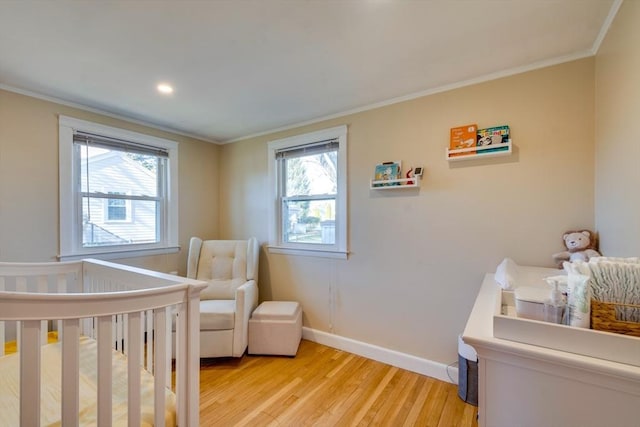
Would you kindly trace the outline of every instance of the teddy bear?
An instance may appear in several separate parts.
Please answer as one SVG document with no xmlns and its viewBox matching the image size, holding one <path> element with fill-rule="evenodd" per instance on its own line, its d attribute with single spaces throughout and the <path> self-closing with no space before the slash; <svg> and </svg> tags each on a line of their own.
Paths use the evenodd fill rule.
<svg viewBox="0 0 640 427">
<path fill-rule="evenodd" d="M 581 260 L 586 262 L 592 257 L 601 256 L 597 249 L 596 235 L 587 230 L 567 231 L 563 236 L 564 243 L 567 250 L 552 255 L 552 257 L 559 267 L 565 261 L 570 261 Z"/>
</svg>

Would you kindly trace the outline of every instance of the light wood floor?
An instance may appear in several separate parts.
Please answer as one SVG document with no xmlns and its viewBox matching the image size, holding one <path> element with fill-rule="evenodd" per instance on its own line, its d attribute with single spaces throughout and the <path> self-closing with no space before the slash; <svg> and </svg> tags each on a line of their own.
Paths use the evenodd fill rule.
<svg viewBox="0 0 640 427">
<path fill-rule="evenodd" d="M 240 359 L 202 359 L 201 366 L 200 422 L 202 426 L 402 426 L 476 427 L 477 408 L 462 401 L 457 395 L 457 386 L 308 341 L 303 340 L 295 358 L 272 356 L 245 356 Z"/>
</svg>

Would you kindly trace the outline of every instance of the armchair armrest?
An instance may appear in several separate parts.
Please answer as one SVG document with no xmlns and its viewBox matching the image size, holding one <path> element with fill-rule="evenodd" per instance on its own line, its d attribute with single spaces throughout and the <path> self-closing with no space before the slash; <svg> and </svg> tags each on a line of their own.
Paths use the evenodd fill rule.
<svg viewBox="0 0 640 427">
<path fill-rule="evenodd" d="M 250 280 L 239 287 L 236 291 L 236 303 L 234 332 L 233 343 L 233 357 L 241 357 L 246 349 L 248 344 L 248 322 L 258 303 L 258 288 L 255 280 Z"/>
</svg>

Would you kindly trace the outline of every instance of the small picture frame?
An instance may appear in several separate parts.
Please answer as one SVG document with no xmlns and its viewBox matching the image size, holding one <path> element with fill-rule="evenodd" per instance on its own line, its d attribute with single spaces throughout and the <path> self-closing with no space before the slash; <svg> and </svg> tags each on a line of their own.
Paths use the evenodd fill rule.
<svg viewBox="0 0 640 427">
<path fill-rule="evenodd" d="M 400 182 L 383 182 L 386 181 L 396 180 L 401 178 L 401 161 L 396 161 L 394 162 L 384 162 L 376 165 L 374 172 L 374 182 L 373 186 L 377 187 L 395 185 L 400 185 Z"/>
</svg>

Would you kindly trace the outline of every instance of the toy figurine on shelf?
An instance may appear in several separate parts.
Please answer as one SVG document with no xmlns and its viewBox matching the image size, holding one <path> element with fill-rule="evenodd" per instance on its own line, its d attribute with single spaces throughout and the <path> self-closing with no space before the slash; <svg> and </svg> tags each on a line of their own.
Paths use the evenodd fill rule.
<svg viewBox="0 0 640 427">
<path fill-rule="evenodd" d="M 411 167 L 406 173 L 406 177 L 407 179 L 411 178 L 411 173 L 412 175 L 413 168 Z M 412 185 L 413 183 L 414 182 L 410 180 L 406 182 L 406 185 Z"/>
</svg>

